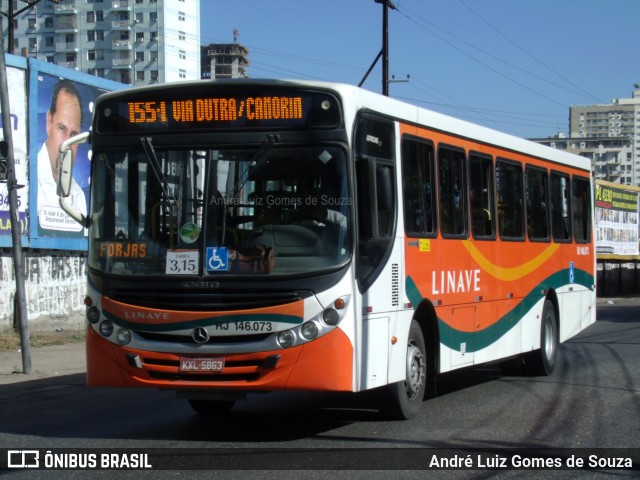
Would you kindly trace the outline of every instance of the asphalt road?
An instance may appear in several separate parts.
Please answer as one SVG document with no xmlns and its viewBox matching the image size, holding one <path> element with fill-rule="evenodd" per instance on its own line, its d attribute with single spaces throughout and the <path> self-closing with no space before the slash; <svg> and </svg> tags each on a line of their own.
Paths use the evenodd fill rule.
<svg viewBox="0 0 640 480">
<path fill-rule="evenodd" d="M 418 417 L 406 422 L 388 422 L 376 412 L 376 391 L 353 395 L 336 394 L 278 393 L 251 396 L 224 418 L 209 419 L 196 415 L 185 401 L 177 399 L 172 393 L 138 389 L 86 388 L 83 374 L 71 374 L 0 386 L 0 449 L 49 449 L 53 452 L 72 452 L 90 447 L 89 453 L 125 448 L 138 453 L 152 448 L 156 465 L 175 465 L 176 470 L 117 472 L 0 470 L 0 474 L 18 478 L 87 478 L 88 474 L 110 478 L 202 478 L 424 478 L 425 471 L 414 470 L 434 454 L 473 455 L 475 465 L 504 457 L 511 463 L 515 452 L 548 457 L 557 451 L 563 462 L 571 455 L 588 457 L 593 449 L 629 449 L 614 451 L 633 459 L 634 469 L 640 467 L 640 299 L 622 299 L 611 305 L 600 301 L 597 323 L 560 347 L 560 363 L 551 377 L 532 377 L 506 373 L 496 365 L 444 374 L 437 380 L 438 396 L 426 400 Z M 440 478 L 601 478 L 638 476 L 640 471 L 627 468 L 606 472 L 606 466 L 592 469 L 570 470 L 467 469 L 431 471 Z M 212 477 L 210 472 L 190 469 L 203 465 L 219 471 Z M 597 455 L 613 453 L 593 450 Z"/>
</svg>

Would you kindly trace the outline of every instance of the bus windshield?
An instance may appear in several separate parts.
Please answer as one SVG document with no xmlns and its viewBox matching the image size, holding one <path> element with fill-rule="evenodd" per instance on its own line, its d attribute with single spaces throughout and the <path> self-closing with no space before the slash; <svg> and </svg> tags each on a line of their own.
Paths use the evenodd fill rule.
<svg viewBox="0 0 640 480">
<path fill-rule="evenodd" d="M 346 154 L 340 147 L 326 145 L 289 147 L 267 142 L 257 148 L 198 149 L 155 147 L 150 139 L 142 138 L 139 149 L 94 151 L 89 258 L 89 267 L 112 274 L 133 275 L 186 275 L 207 276 L 300 274 L 335 268 L 345 264 L 351 256 L 351 202 Z"/>
</svg>

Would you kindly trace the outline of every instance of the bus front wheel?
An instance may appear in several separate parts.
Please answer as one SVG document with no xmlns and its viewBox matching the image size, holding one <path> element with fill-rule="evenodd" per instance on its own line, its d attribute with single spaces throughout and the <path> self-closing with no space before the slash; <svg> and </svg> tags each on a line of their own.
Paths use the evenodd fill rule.
<svg viewBox="0 0 640 480">
<path fill-rule="evenodd" d="M 386 397 L 383 412 L 389 417 L 395 419 L 409 419 L 417 414 L 424 399 L 427 379 L 427 358 L 424 337 L 421 329 L 417 321 L 412 321 L 407 344 L 406 359 L 406 376 L 405 380 L 386 386 Z"/>
</svg>

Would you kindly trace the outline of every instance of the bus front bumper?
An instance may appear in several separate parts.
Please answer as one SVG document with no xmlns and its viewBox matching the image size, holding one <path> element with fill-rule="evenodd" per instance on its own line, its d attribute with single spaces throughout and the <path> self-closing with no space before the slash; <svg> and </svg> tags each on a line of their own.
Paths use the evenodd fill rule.
<svg viewBox="0 0 640 480">
<path fill-rule="evenodd" d="M 86 341 L 87 351 L 87 384 L 93 386 L 149 387 L 180 390 L 185 389 L 207 389 L 239 391 L 305 390 L 326 391 L 353 391 L 353 349 L 347 336 L 338 328 L 326 335 L 306 344 L 287 349 L 274 351 L 224 355 L 224 368 L 218 372 L 185 372 L 180 370 L 180 358 L 223 358 L 217 355 L 199 355 L 193 352 L 180 354 L 137 350 L 114 344 L 101 337 L 92 328 L 88 328 Z"/>
</svg>

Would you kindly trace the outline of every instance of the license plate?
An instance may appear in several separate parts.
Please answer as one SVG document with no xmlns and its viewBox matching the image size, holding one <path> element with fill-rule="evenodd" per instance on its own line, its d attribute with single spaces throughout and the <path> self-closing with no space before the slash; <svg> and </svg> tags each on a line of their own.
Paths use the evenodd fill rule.
<svg viewBox="0 0 640 480">
<path fill-rule="evenodd" d="M 180 361 L 179 370 L 182 372 L 193 372 L 197 373 L 200 372 L 205 373 L 223 371 L 225 362 L 224 358 L 215 357 L 211 358 L 200 358 L 180 357 Z"/>
</svg>

